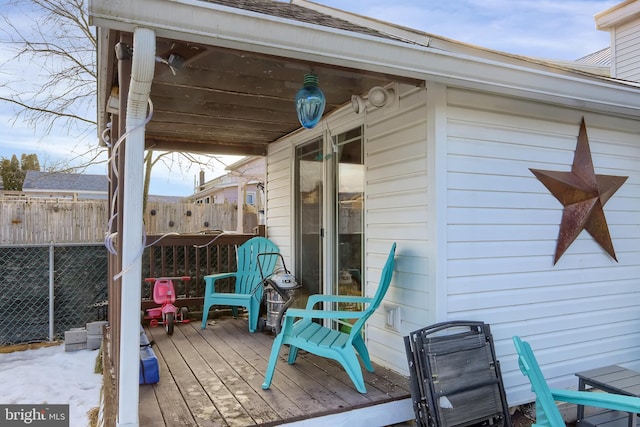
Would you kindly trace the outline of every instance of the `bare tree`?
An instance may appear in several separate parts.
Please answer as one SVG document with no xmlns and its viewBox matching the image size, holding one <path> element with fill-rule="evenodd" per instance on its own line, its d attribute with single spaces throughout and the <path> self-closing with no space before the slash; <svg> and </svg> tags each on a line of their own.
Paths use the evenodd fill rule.
<svg viewBox="0 0 640 427">
<path fill-rule="evenodd" d="M 204 169 L 214 168 L 216 163 L 226 168 L 228 165 L 223 162 L 218 156 L 212 155 L 200 155 L 196 156 L 187 152 L 181 152 L 179 156 L 173 156 L 171 152 L 160 152 L 150 149 L 145 152 L 144 162 L 145 164 L 145 170 L 143 194 L 143 206 L 146 207 L 149 191 L 150 176 L 152 168 L 160 162 L 164 163 L 165 167 L 169 170 L 176 170 L 180 171 L 188 168 L 183 164 L 187 162 L 188 166 L 197 165 Z"/>
<path fill-rule="evenodd" d="M 96 96 L 96 38 L 92 29 L 89 25 L 85 0 L 9 0 L 9 7 L 0 15 L 5 24 L 1 27 L 1 42 L 13 53 L 12 57 L 0 65 L 0 70 L 9 76 L 3 87 L 8 90 L 10 96 L 1 96 L 0 100 L 15 105 L 17 113 L 15 120 L 23 120 L 35 128 L 42 126 L 43 135 L 49 134 L 55 125 L 62 125 L 73 136 L 85 136 L 95 132 L 96 126 L 95 114 Z M 27 69 L 38 70 L 38 74 L 29 78 L 30 82 L 26 84 L 24 72 L 12 77 L 6 70 L 23 70 Z M 9 15 L 9 10 L 15 14 Z"/>
<path fill-rule="evenodd" d="M 96 107 L 97 95 L 96 49 L 97 43 L 93 28 L 89 24 L 86 0 L 7 0 L 8 6 L 0 14 L 0 20 L 5 22 L 0 28 L 0 42 L 12 52 L 12 56 L 0 65 L 0 73 L 9 76 L 0 86 L 10 95 L 0 96 L 0 101 L 14 105 L 16 112 L 15 121 L 21 120 L 36 128 L 41 128 L 39 134 L 47 135 L 57 126 L 64 126 L 72 140 L 80 140 L 96 134 Z M 202 156 L 197 158 L 185 152 L 178 156 L 157 153 L 155 158 L 152 150 L 146 154 L 145 167 L 144 201 L 147 199 L 152 168 L 161 160 L 168 166 L 185 161 L 211 168 L 215 161 L 222 163 L 216 156 Z M 101 149 L 96 145 L 71 158 L 69 162 L 82 161 L 81 165 L 57 164 L 57 169 L 65 171 L 85 170 L 89 165 L 101 162 Z M 11 75 L 12 70 L 16 70 L 16 63 L 40 70 L 38 75 L 33 77 L 31 85 L 25 84 L 25 74 Z"/>
</svg>

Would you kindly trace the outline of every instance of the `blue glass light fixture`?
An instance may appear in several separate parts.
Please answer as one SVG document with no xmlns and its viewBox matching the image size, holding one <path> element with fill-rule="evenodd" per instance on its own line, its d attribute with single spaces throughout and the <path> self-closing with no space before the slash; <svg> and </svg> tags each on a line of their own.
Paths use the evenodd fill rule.
<svg viewBox="0 0 640 427">
<path fill-rule="evenodd" d="M 295 101 L 296 111 L 300 122 L 303 127 L 310 129 L 316 126 L 322 117 L 326 103 L 325 95 L 318 86 L 319 80 L 318 76 L 312 73 L 304 75 L 303 86 L 296 94 Z"/>
</svg>

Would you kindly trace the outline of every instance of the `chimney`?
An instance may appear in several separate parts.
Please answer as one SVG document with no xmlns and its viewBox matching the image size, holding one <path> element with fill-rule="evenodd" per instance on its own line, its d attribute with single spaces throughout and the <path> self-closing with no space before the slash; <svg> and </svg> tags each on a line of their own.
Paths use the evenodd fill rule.
<svg viewBox="0 0 640 427">
<path fill-rule="evenodd" d="M 626 0 L 606 10 L 595 15 L 596 29 L 604 31 L 608 31 L 610 34 L 611 77 L 631 81 L 640 82 L 640 0 Z"/>
<path fill-rule="evenodd" d="M 201 169 L 199 173 L 199 182 L 200 190 L 202 190 L 204 189 L 205 179 L 205 171 Z"/>
</svg>

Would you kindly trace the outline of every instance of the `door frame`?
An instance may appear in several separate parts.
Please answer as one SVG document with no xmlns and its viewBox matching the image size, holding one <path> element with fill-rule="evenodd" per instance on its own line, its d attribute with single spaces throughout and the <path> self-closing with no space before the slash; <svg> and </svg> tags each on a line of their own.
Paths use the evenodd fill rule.
<svg viewBox="0 0 640 427">
<path fill-rule="evenodd" d="M 296 149 L 300 146 L 310 142 L 317 138 L 322 136 L 322 145 L 324 153 L 334 152 L 333 137 L 358 127 L 362 127 L 363 161 L 366 168 L 366 137 L 365 114 L 357 115 L 349 108 L 344 108 L 329 119 L 323 119 L 315 129 L 302 131 L 297 135 L 291 146 L 291 188 L 290 194 L 291 202 L 291 217 L 294 221 L 291 227 L 291 266 L 298 266 L 298 238 L 297 233 L 299 224 L 294 223 L 297 219 L 297 206 L 296 181 L 297 177 L 296 162 Z M 333 168 L 330 161 L 325 158 L 323 162 L 323 216 L 322 223 L 323 235 L 321 248 L 323 252 L 321 269 L 324 278 L 331 277 L 335 274 L 337 279 L 337 237 L 335 232 L 327 233 L 327 229 L 334 231 L 337 225 L 334 205 L 327 202 L 334 199 L 333 186 L 335 177 Z M 328 280 L 323 280 L 319 292 L 325 294 L 333 291 L 325 285 Z M 363 246 L 363 273 L 366 269 L 364 253 L 365 249 Z M 364 293 L 365 280 L 362 284 Z M 366 229 L 366 222 L 362 227 Z M 326 184 L 331 183 L 331 188 Z"/>
</svg>

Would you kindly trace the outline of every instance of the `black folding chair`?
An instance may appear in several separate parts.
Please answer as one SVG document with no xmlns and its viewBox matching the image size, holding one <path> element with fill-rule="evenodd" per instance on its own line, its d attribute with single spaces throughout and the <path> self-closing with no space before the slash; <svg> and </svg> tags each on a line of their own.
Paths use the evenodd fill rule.
<svg viewBox="0 0 640 427">
<path fill-rule="evenodd" d="M 423 427 L 486 426 L 511 427 L 511 422 L 498 360 L 497 360 L 489 325 L 482 322 L 468 321 L 452 321 L 437 324 L 415 331 L 404 338 L 411 377 L 411 392 L 417 425 Z"/>
</svg>

